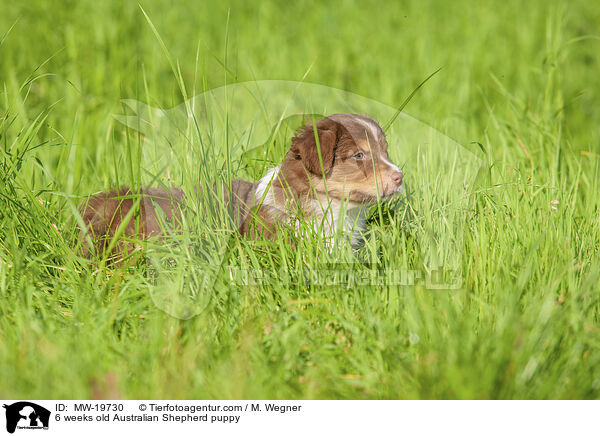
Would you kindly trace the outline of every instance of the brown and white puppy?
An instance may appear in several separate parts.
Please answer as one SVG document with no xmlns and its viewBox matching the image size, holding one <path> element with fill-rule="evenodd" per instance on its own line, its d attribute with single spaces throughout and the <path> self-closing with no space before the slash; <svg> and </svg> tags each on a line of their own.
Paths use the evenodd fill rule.
<svg viewBox="0 0 600 436">
<path fill-rule="evenodd" d="M 387 199 L 401 191 L 403 176 L 398 167 L 391 162 L 387 151 L 388 145 L 383 131 L 377 122 L 366 116 L 354 114 L 335 114 L 316 122 L 319 147 L 312 123 L 303 127 L 292 140 L 291 147 L 280 166 L 271 170 L 258 183 L 255 189 L 255 199 L 263 208 L 267 217 L 267 222 L 288 221 L 299 215 L 311 222 L 322 237 L 330 244 L 337 230 L 349 235 L 354 246 L 361 242 L 360 233 L 365 230 L 365 211 L 379 199 Z"/>
<path fill-rule="evenodd" d="M 398 167 L 391 162 L 387 151 L 388 145 L 383 131 L 377 122 L 366 116 L 355 114 L 335 114 L 302 127 L 292 140 L 291 146 L 280 166 L 269 170 L 265 176 L 255 183 L 237 179 L 232 182 L 231 199 L 224 189 L 224 203 L 240 234 L 253 238 L 271 238 L 285 225 L 290 224 L 299 230 L 299 220 L 306 222 L 329 245 L 338 231 L 350 238 L 352 245 L 358 245 L 361 240 L 361 232 L 365 230 L 365 211 L 379 199 L 387 199 L 401 191 L 403 176 Z M 180 225 L 182 210 L 187 200 L 182 190 L 175 188 L 168 189 L 146 188 L 134 194 L 128 187 L 118 190 L 94 195 L 79 210 L 96 252 L 100 254 L 105 251 L 119 230 L 125 238 L 145 239 L 164 234 L 164 219 L 173 227 Z M 114 241 L 111 255 L 119 256 L 130 247 L 125 241 Z M 89 256 L 92 250 L 88 243 L 83 243 L 83 254 Z M 131 211 L 139 203 L 137 210 Z M 82 232 L 80 238 L 87 236 Z M 157 213 L 156 206 L 162 211 Z"/>
</svg>

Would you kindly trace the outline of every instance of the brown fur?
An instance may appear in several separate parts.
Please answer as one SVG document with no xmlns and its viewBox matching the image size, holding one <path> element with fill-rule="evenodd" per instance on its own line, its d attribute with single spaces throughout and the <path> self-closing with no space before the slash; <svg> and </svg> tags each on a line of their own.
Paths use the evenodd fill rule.
<svg viewBox="0 0 600 436">
<path fill-rule="evenodd" d="M 275 196 L 278 203 L 291 196 L 295 198 L 327 196 L 331 199 L 344 200 L 366 205 L 374 203 L 379 198 L 388 198 L 396 193 L 396 188 L 401 185 L 403 176 L 396 166 L 391 163 L 387 151 L 388 145 L 383 131 L 372 119 L 363 116 L 351 114 L 336 114 L 317 122 L 316 126 L 319 133 L 320 149 L 323 165 L 322 169 L 315 138 L 313 125 L 308 125 L 300 129 L 298 133 L 292 140 L 292 145 L 282 164 L 278 175 L 272 185 L 275 191 Z M 366 126 L 356 122 L 356 118 L 371 123 L 377 136 Z M 365 153 L 363 159 L 353 159 L 357 152 Z"/>
<path fill-rule="evenodd" d="M 144 188 L 134 193 L 128 186 L 123 188 L 93 195 L 80 207 L 80 213 L 87 228 L 87 234 L 93 242 L 93 248 L 88 244 L 85 232 L 79 232 L 82 243 L 81 254 L 89 258 L 93 252 L 102 255 L 107 249 L 123 223 L 121 235 L 110 254 L 111 257 L 120 258 L 135 249 L 135 244 L 128 241 L 138 239 L 146 239 L 162 235 L 168 229 L 177 231 L 182 222 L 182 214 L 186 205 L 186 196 L 180 188 Z M 253 184 L 237 178 L 232 184 L 234 201 L 230 201 L 227 191 L 223 190 L 224 201 L 229 213 L 239 230 L 246 229 L 245 219 L 249 212 L 247 205 L 252 202 Z M 201 192 L 198 187 L 194 195 L 201 198 Z M 138 206 L 128 218 L 129 213 L 137 203 Z M 156 206 L 161 209 L 158 212 Z"/>
<path fill-rule="evenodd" d="M 348 202 L 354 208 L 374 203 L 379 198 L 387 198 L 400 191 L 402 183 L 402 173 L 390 162 L 384 133 L 376 122 L 365 116 L 353 114 L 335 114 L 316 122 L 317 136 L 312 123 L 301 128 L 291 142 L 291 146 L 278 170 L 271 180 L 262 179 L 256 184 L 236 178 L 232 184 L 232 199 L 228 198 L 227 190 L 223 190 L 226 207 L 240 233 L 251 238 L 271 238 L 277 231 L 280 222 L 301 214 L 311 216 L 315 214 L 314 200 L 321 202 Z M 80 212 L 94 246 L 93 251 L 102 255 L 134 206 L 139 201 L 139 206 L 124 225 L 122 236 L 112 251 L 111 256 L 121 256 L 135 248 L 127 240 L 147 238 L 164 235 L 164 224 L 176 230 L 181 224 L 183 211 L 187 200 L 182 190 L 178 188 L 144 188 L 135 193 L 126 187 L 118 190 L 101 193 L 91 197 L 80 207 Z M 88 258 L 93 250 L 86 241 L 82 246 L 82 254 Z M 83 231 L 79 238 L 85 240 L 85 235 Z M 201 192 L 197 190 L 196 195 L 201 198 Z M 157 213 L 156 206 L 163 212 Z M 166 223 L 160 219 L 164 215 Z"/>
</svg>

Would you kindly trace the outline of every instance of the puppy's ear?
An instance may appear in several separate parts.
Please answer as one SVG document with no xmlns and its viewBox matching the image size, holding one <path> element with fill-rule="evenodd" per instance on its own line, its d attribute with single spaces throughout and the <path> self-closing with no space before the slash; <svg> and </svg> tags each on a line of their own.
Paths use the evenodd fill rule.
<svg viewBox="0 0 600 436">
<path fill-rule="evenodd" d="M 301 160 L 306 169 L 312 173 L 317 175 L 322 176 L 321 166 L 315 136 L 313 124 L 311 123 L 301 128 L 297 134 L 292 140 L 290 152 L 294 159 Z M 327 173 L 333 165 L 337 143 L 342 133 L 342 126 L 338 123 L 326 118 L 316 123 L 317 130 L 324 172 Z"/>
</svg>

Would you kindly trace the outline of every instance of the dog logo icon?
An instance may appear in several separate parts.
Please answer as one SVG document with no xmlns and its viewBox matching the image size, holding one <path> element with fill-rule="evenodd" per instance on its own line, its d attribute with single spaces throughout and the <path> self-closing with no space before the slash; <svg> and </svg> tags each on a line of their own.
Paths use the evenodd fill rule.
<svg viewBox="0 0 600 436">
<path fill-rule="evenodd" d="M 31 402 L 21 401 L 23 402 L 17 402 L 10 405 L 2 405 L 6 410 L 6 428 L 9 433 L 14 433 L 17 428 L 22 429 L 48 429 L 50 416 L 50 411 L 43 407 Z"/>
</svg>

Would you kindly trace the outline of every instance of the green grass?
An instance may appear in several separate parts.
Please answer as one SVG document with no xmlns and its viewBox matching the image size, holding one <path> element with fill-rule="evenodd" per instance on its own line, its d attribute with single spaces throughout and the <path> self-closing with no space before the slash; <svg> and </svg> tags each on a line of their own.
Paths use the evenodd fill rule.
<svg viewBox="0 0 600 436">
<path fill-rule="evenodd" d="M 600 8 L 593 2 L 466 2 L 417 1 L 384 6 L 377 2 L 279 4 L 235 2 L 222 6 L 205 2 L 173 5 L 153 0 L 141 3 L 164 43 L 164 49 L 136 2 L 69 2 L 59 6 L 40 1 L 2 5 L 0 27 L 0 79 L 0 398 L 13 398 L 223 398 L 600 398 L 600 325 L 600 122 L 599 41 Z M 100 268 L 75 256 L 70 242 L 75 227 L 72 208 L 87 194 L 122 184 L 180 184 L 189 190 L 196 180 L 209 180 L 196 163 L 204 149 L 196 137 L 173 136 L 170 172 L 160 172 L 142 157 L 143 140 L 112 117 L 123 111 L 120 99 L 136 99 L 154 107 L 173 107 L 203 90 L 253 79 L 304 80 L 347 90 L 397 107 L 428 74 L 444 68 L 421 88 L 404 110 L 472 150 L 479 149 L 484 166 L 460 208 L 428 211 L 438 197 L 424 195 L 414 214 L 375 209 L 370 240 L 345 268 L 388 271 L 416 267 L 427 258 L 418 239 L 450 217 L 461 216 L 457 264 L 464 277 L 459 290 L 430 290 L 423 286 L 354 286 L 309 284 L 296 269 L 319 269 L 330 258 L 314 238 L 298 241 L 294 248 L 283 238 L 271 243 L 216 238 L 207 252 L 194 251 L 203 223 L 192 221 L 176 256 L 186 256 L 164 279 L 184 287 L 204 274 L 202 260 L 219 254 L 231 268 L 276 271 L 288 267 L 278 278 L 244 285 L 231 280 L 228 267 L 211 274 L 211 292 L 192 299 L 161 300 L 161 281 L 153 281 L 142 261 L 137 268 Z M 448 160 L 404 156 L 397 144 L 406 132 L 396 128 L 389 133 L 392 159 L 404 166 L 407 183 L 416 188 L 429 180 L 440 198 L 452 190 L 435 173 Z M 257 174 L 268 164 L 225 158 L 236 145 L 234 132 L 224 140 L 205 143 L 214 156 L 213 174 Z M 458 171 L 450 180 L 464 183 Z"/>
</svg>

